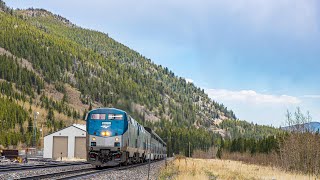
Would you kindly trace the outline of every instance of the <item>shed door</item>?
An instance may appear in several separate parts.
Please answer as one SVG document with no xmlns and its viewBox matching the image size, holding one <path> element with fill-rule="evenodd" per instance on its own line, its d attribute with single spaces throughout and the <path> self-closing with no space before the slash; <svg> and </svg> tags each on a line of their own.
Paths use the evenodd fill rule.
<svg viewBox="0 0 320 180">
<path fill-rule="evenodd" d="M 75 137 L 75 157 L 78 158 L 82 159 L 86 159 L 86 137 Z"/>
<path fill-rule="evenodd" d="M 54 136 L 53 139 L 53 159 L 60 159 L 61 156 L 64 157 L 68 157 L 68 137 L 64 136 Z M 62 152 L 62 155 L 61 154 Z"/>
</svg>

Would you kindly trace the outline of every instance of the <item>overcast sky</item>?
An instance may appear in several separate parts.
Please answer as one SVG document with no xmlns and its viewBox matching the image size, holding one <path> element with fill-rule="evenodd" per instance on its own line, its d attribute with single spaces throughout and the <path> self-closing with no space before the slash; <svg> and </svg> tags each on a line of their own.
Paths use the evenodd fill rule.
<svg viewBox="0 0 320 180">
<path fill-rule="evenodd" d="M 238 118 L 257 123 L 278 126 L 283 124 L 286 109 L 294 110 L 299 105 L 303 111 L 309 110 L 314 121 L 320 121 L 320 3 L 316 0 L 186 0 L 93 0 L 89 1 L 69 0 L 56 0 L 52 1 L 38 0 L 11 0 L 5 2 L 12 8 L 43 8 L 65 17 L 74 23 L 83 27 L 98 30 L 109 34 L 109 36 L 146 56 L 158 64 L 166 66 L 178 75 L 186 78 L 198 86 L 205 89 L 209 96 L 218 102 L 223 103 L 235 112 Z"/>
</svg>

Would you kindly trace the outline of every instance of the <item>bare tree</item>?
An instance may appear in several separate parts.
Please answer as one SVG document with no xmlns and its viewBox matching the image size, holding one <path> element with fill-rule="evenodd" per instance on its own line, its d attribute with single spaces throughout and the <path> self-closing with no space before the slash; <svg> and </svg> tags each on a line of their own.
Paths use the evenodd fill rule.
<svg viewBox="0 0 320 180">
<path fill-rule="evenodd" d="M 313 132 L 309 123 L 311 122 L 312 118 L 308 110 L 304 115 L 301 110 L 298 106 L 294 113 L 294 117 L 292 117 L 292 113 L 287 110 L 285 117 L 285 121 L 288 127 L 289 133 L 280 144 L 280 152 L 281 166 L 288 170 L 294 170 L 303 172 L 309 174 L 313 174 L 318 176 L 320 172 L 320 149 L 319 151 L 320 139 L 319 134 Z"/>
<path fill-rule="evenodd" d="M 292 113 L 287 109 L 286 115 L 284 116 L 286 116 L 286 120 L 285 121 L 286 125 L 290 127 L 291 126 L 293 125 Z"/>
</svg>

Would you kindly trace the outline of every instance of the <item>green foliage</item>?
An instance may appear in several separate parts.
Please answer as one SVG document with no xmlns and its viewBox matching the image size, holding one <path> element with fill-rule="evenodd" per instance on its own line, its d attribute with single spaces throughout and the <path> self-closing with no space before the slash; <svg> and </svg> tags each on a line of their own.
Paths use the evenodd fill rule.
<svg viewBox="0 0 320 180">
<path fill-rule="evenodd" d="M 232 139 L 234 138 L 238 138 L 238 137 L 258 139 L 270 136 L 282 132 L 282 130 L 278 128 L 270 127 L 272 126 L 259 125 L 251 123 L 245 122 L 247 121 L 233 120 L 223 120 L 219 125 L 220 128 L 225 130 L 229 132 Z"/>
<path fill-rule="evenodd" d="M 248 152 L 252 154 L 259 153 L 264 153 L 279 152 L 279 145 L 280 139 L 285 136 L 285 132 L 278 128 L 263 125 L 259 125 L 251 123 L 245 121 L 233 120 L 224 120 L 219 126 L 219 127 L 228 131 L 230 136 L 220 140 L 220 146 L 221 148 L 230 152 L 238 152 L 243 153 Z"/>
<path fill-rule="evenodd" d="M 251 154 L 260 153 L 265 153 L 267 154 L 273 152 L 279 152 L 279 137 L 283 137 L 280 135 L 278 135 L 277 138 L 274 136 L 265 137 L 260 139 L 252 139 L 254 138 L 249 139 L 243 138 L 242 137 L 231 140 L 225 140 L 224 143 L 224 149 L 228 150 L 230 152 L 241 152 L 239 153 L 250 152 Z"/>
<path fill-rule="evenodd" d="M 19 132 L 24 132 L 23 125 L 23 124 L 29 117 L 28 113 L 20 106 L 18 105 L 11 99 L 0 97 L 0 144 L 7 146 L 10 145 L 17 145 L 19 141 L 26 142 L 28 142 L 28 136 L 32 135 L 28 132 L 26 132 L 26 136 L 23 135 Z M 15 132 L 14 129 L 18 129 Z"/>
<path fill-rule="evenodd" d="M 280 156 L 281 150 L 281 146 L 283 146 L 283 142 L 287 139 L 289 134 L 286 132 L 281 132 L 276 135 L 272 136 L 264 137 L 259 139 L 238 137 L 240 138 L 222 140 L 223 144 L 223 146 L 221 146 L 221 151 L 222 149 L 231 153 L 237 152 L 244 153 L 250 153 L 251 155 L 258 154 L 266 154 L 275 153 Z M 222 152 L 220 152 L 220 157 L 222 156 Z M 220 149 L 219 147 L 218 154 Z"/>
<path fill-rule="evenodd" d="M 279 140 L 285 136 L 285 132 L 278 128 L 270 127 L 272 126 L 259 125 L 238 120 L 223 120 L 219 125 L 220 128 L 225 130 L 228 132 L 228 136 L 224 139 L 221 138 L 219 142 L 219 148 L 217 154 L 218 158 L 222 156 L 222 149 L 231 152 L 238 152 L 243 153 L 248 152 L 252 154 L 259 153 L 264 153 L 279 152 Z"/>
<path fill-rule="evenodd" d="M 163 139 L 167 144 L 167 154 L 171 157 L 173 153 L 176 154 L 181 154 L 189 157 L 189 142 L 190 144 L 190 154 L 192 154 L 194 150 L 207 150 L 211 147 L 216 143 L 217 139 L 220 139 L 220 136 L 201 128 L 198 129 L 192 126 L 188 128 L 189 127 L 181 126 L 183 127 L 176 126 L 172 123 L 168 121 L 162 120 L 161 122 L 155 123 L 152 125 L 150 124 L 159 136 L 163 138 Z"/>
<path fill-rule="evenodd" d="M 18 60 L 11 57 L 9 57 L 5 55 L 0 55 L 0 79 L 4 79 L 8 81 L 9 82 L 14 82 L 16 86 L 16 88 L 20 90 L 24 93 L 28 95 L 33 97 L 34 95 L 34 91 L 39 88 L 39 89 L 43 89 L 44 87 L 44 82 L 37 76 L 26 68 L 20 68 L 22 67 L 18 64 Z"/>
<path fill-rule="evenodd" d="M 2 95 L 6 95 L 8 97 L 12 97 L 13 99 L 22 100 L 24 102 L 26 101 L 26 97 L 23 93 L 19 93 L 14 90 L 13 87 L 12 83 L 8 82 L 3 81 L 5 82 L 0 82 L 0 90 Z"/>
<path fill-rule="evenodd" d="M 45 95 L 41 95 L 40 98 L 41 104 L 40 102 L 41 107 L 47 109 L 49 112 L 55 110 L 68 116 L 68 117 L 72 117 L 75 119 L 80 119 L 80 113 L 74 109 L 69 107 L 67 104 L 64 103 L 67 102 L 63 99 L 67 98 L 64 96 L 62 100 L 63 101 L 56 101 L 51 98 L 46 97 Z M 51 118 L 48 120 L 52 120 Z"/>
</svg>

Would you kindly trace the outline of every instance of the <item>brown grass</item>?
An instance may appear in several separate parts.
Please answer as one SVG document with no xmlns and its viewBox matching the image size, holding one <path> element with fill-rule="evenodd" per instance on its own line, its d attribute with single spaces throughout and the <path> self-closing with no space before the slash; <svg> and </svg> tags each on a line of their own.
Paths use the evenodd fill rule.
<svg viewBox="0 0 320 180">
<path fill-rule="evenodd" d="M 283 180 L 290 179 L 316 179 L 316 177 L 310 176 L 294 173 L 282 171 L 278 169 L 266 166 L 262 166 L 247 164 L 237 161 L 226 160 L 210 159 L 196 159 L 187 158 L 183 159 L 176 159 L 169 163 L 167 167 L 162 169 L 160 173 L 159 179 L 195 180 L 198 179 L 225 179 L 229 180 L 240 179 L 238 180 L 245 179 L 279 179 Z"/>
<path fill-rule="evenodd" d="M 192 156 L 193 158 L 206 159 L 211 159 L 216 158 L 217 150 L 217 148 L 213 147 L 210 148 L 206 151 L 198 150 L 194 150 Z"/>
<path fill-rule="evenodd" d="M 230 160 L 241 161 L 245 163 L 252 164 L 262 165 L 271 166 L 279 166 L 281 160 L 280 160 L 278 155 L 275 153 L 266 154 L 260 153 L 252 155 L 249 153 L 240 153 L 238 152 L 230 153 L 226 151 L 223 151 L 222 159 L 226 160 Z"/>
</svg>

